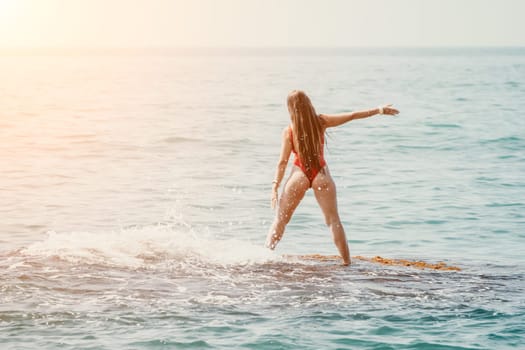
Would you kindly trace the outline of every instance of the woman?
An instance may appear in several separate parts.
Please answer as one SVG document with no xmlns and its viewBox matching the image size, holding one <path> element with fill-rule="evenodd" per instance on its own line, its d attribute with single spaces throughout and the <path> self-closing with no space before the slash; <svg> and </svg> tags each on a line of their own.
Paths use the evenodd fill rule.
<svg viewBox="0 0 525 350">
<path fill-rule="evenodd" d="M 286 226 L 290 220 L 293 213 L 309 188 L 313 188 L 315 196 L 323 212 L 326 224 L 330 229 L 336 246 L 343 260 L 343 265 L 349 265 L 351 261 L 345 232 L 339 217 L 336 198 L 336 188 L 325 161 L 324 156 L 324 135 L 327 128 L 339 126 L 352 120 L 366 118 L 378 114 L 395 115 L 400 112 L 389 105 L 369 110 L 333 115 L 317 114 L 307 95 L 302 91 L 294 90 L 288 95 L 287 104 L 292 124 L 283 130 L 281 152 L 273 183 L 272 194 L 272 208 L 274 208 L 278 200 L 278 189 L 285 172 L 290 155 L 293 151 L 295 157 L 294 164 L 290 176 L 284 186 L 284 190 L 279 202 L 277 213 L 266 240 L 266 246 L 273 250 L 282 237 Z"/>
</svg>

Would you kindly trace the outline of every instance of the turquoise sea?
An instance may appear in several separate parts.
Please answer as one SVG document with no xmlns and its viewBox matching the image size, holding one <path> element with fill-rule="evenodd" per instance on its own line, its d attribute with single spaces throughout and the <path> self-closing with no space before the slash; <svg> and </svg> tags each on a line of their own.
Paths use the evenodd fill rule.
<svg viewBox="0 0 525 350">
<path fill-rule="evenodd" d="M 525 48 L 217 49 L 81 50 L 0 50 L 0 348 L 7 350 L 34 349 L 502 349 L 525 348 Z M 321 114 L 367 109 L 390 102 L 402 112 L 396 117 L 379 116 L 352 122 L 328 132 L 326 160 L 337 185 L 339 207 L 353 256 L 398 258 L 452 264 L 462 271 L 435 271 L 403 266 L 387 266 L 355 259 L 349 268 L 336 263 L 287 258 L 282 255 L 337 253 L 312 192 L 307 193 L 275 252 L 262 247 L 274 212 L 270 208 L 271 183 L 279 153 L 281 129 L 289 123 L 285 100 L 291 89 L 303 89 Z"/>
</svg>

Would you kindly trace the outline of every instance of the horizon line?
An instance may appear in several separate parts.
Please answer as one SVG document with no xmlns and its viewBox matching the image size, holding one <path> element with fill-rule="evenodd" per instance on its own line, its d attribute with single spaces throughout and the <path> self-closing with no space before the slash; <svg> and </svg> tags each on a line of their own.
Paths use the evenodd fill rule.
<svg viewBox="0 0 525 350">
<path fill-rule="evenodd" d="M 455 45 L 333 45 L 329 46 L 325 45 L 235 45 L 101 45 L 97 46 L 93 45 L 54 45 L 26 46 L 22 45 L 14 46 L 0 46 L 0 50 L 72 50 L 76 49 L 81 50 L 114 50 L 159 49 L 159 50 L 166 49 L 439 49 L 462 48 L 477 48 L 481 49 L 494 48 L 525 48 L 525 44 L 521 45 L 473 45 L 469 44 L 461 45 L 453 44 Z"/>
<path fill-rule="evenodd" d="M 261 55 L 267 57 L 276 56 L 324 56 L 328 55 L 339 56 L 364 56 L 377 55 L 382 56 L 423 55 L 427 56 L 470 55 L 525 55 L 525 46 L 330 46 L 190 46 L 78 46 L 74 47 L 56 46 L 40 46 L 38 47 L 0 47 L 0 57 L 47 56 L 68 56 L 72 57 L 91 56 L 143 56 L 216 57 L 251 56 Z"/>
</svg>

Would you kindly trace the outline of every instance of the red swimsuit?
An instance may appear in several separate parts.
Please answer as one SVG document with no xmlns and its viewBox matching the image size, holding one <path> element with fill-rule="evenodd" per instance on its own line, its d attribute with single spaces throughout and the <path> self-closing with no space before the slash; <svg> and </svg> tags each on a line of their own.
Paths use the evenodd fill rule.
<svg viewBox="0 0 525 350">
<path fill-rule="evenodd" d="M 319 161 L 321 169 L 312 169 L 309 173 L 305 166 L 301 161 L 299 156 L 294 147 L 293 138 L 293 132 L 291 127 L 289 127 L 289 134 L 292 150 L 295 156 L 294 165 L 298 166 L 308 178 L 310 182 L 310 188 L 313 181 L 322 168 L 326 166 L 326 162 L 324 158 L 324 135 L 322 135 L 321 140 L 322 144 L 321 149 L 321 156 Z"/>
</svg>

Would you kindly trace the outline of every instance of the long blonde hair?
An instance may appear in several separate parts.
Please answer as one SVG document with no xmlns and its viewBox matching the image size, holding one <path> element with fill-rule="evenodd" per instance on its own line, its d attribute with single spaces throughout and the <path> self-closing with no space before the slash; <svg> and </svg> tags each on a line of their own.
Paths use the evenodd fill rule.
<svg viewBox="0 0 525 350">
<path fill-rule="evenodd" d="M 314 169 L 321 170 L 321 165 L 320 160 L 322 155 L 324 138 L 323 134 L 324 130 L 321 119 L 316 113 L 315 109 L 307 95 L 302 91 L 298 90 L 294 90 L 288 95 L 287 102 L 288 108 L 293 126 L 293 130 L 294 140 L 290 140 L 297 146 L 297 151 L 299 158 L 309 174 Z"/>
</svg>

